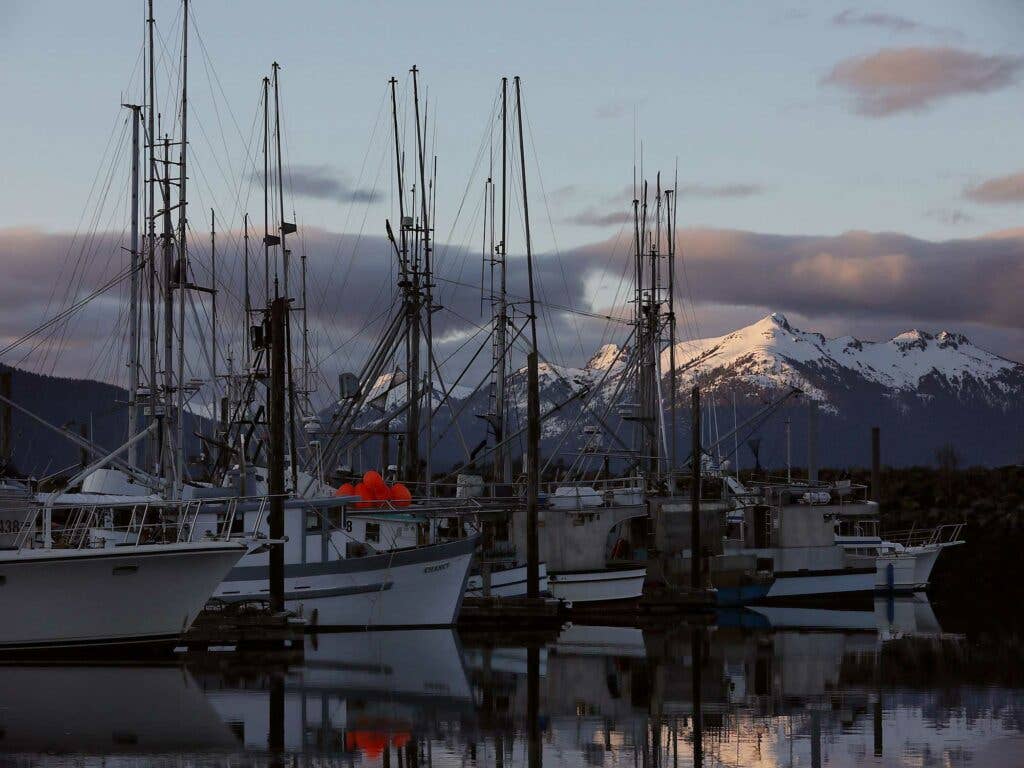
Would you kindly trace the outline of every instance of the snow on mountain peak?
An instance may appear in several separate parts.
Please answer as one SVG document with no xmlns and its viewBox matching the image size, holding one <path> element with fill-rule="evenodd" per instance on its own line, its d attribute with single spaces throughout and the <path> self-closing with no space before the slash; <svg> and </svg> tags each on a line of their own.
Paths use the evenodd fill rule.
<svg viewBox="0 0 1024 768">
<path fill-rule="evenodd" d="M 620 348 L 615 344 L 609 343 L 601 346 L 598 351 L 586 364 L 584 368 L 588 370 L 594 370 L 603 371 L 608 369 L 623 357 L 625 357 L 620 355 Z"/>
<path fill-rule="evenodd" d="M 796 386 L 815 399 L 827 400 L 826 391 L 839 381 L 847 381 L 846 386 L 859 379 L 896 391 L 916 391 L 925 379 L 938 378 L 957 391 L 971 381 L 998 388 L 994 381 L 1002 372 L 1017 368 L 1016 364 L 975 346 L 963 335 L 946 331 L 935 334 L 915 329 L 901 333 L 886 342 L 863 341 L 850 336 L 829 339 L 820 334 L 794 328 L 781 313 L 771 313 L 755 323 L 724 336 L 680 343 L 677 347 L 677 361 L 687 378 L 697 374 L 709 382 L 731 380 L 758 389 L 775 389 Z M 668 370 L 668 353 L 662 359 L 663 370 Z"/>
</svg>

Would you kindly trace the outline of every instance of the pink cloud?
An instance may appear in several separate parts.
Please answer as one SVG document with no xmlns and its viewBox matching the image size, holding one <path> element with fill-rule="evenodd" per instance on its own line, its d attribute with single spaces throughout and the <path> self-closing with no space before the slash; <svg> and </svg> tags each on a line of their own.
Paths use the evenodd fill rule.
<svg viewBox="0 0 1024 768">
<path fill-rule="evenodd" d="M 945 99 L 964 94 L 992 92 L 1017 82 L 1024 64 L 1024 57 L 1005 55 L 987 56 L 951 47 L 909 47 L 884 49 L 873 54 L 850 58 L 839 62 L 821 82 L 845 90 L 853 96 L 855 112 L 871 117 L 882 117 L 902 112 L 922 111 Z"/>
<path fill-rule="evenodd" d="M 828 252 L 821 252 L 801 258 L 793 263 L 790 269 L 795 278 L 821 282 L 848 293 L 868 290 L 872 291 L 883 290 L 887 287 L 902 282 L 905 277 L 909 263 L 908 255 L 902 253 L 892 254 L 883 253 L 866 255 L 851 255 L 840 257 Z"/>
<path fill-rule="evenodd" d="M 1024 171 L 990 179 L 978 184 L 967 187 L 964 192 L 965 197 L 977 203 L 996 204 L 1020 202 L 1024 201 Z"/>
</svg>

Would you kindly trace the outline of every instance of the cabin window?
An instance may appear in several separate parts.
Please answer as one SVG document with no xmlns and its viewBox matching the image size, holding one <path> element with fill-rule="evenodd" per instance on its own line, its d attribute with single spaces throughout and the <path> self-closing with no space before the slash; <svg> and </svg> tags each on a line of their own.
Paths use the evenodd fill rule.
<svg viewBox="0 0 1024 768">
<path fill-rule="evenodd" d="M 0 575 L 0 586 L 2 586 L 6 584 L 6 576 L 4 575 Z"/>
<path fill-rule="evenodd" d="M 365 541 L 377 543 L 380 541 L 380 527 L 379 523 L 375 523 L 367 522 L 365 528 Z"/>
<path fill-rule="evenodd" d="M 773 558 L 756 558 L 756 570 L 760 572 L 773 572 Z"/>
<path fill-rule="evenodd" d="M 126 565 L 124 566 L 120 566 L 114 567 L 112 572 L 114 576 L 123 575 L 130 575 L 136 573 L 138 570 L 138 566 L 134 565 Z"/>
</svg>

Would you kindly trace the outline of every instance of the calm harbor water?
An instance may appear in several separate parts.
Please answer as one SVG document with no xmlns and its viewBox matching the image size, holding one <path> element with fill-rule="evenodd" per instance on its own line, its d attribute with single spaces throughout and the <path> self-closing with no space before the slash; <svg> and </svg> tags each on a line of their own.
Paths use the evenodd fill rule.
<svg viewBox="0 0 1024 768">
<path fill-rule="evenodd" d="M 207 664 L 27 664 L 0 666 L 0 765 L 150 765 L 557 766 L 1024 766 L 1024 645 L 1017 618 L 920 600 L 879 601 L 852 610 L 770 609 L 722 614 L 711 626 L 676 626 L 657 629 L 575 626 L 548 635 L 511 638 L 440 630 L 334 634 L 310 637 L 300 666 L 224 658 Z"/>
</svg>

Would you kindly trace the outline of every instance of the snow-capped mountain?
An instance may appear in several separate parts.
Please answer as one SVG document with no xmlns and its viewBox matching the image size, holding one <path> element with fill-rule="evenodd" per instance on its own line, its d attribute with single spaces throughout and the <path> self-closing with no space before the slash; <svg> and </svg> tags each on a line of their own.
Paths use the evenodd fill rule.
<svg viewBox="0 0 1024 768">
<path fill-rule="evenodd" d="M 832 338 L 793 327 L 781 313 L 774 313 L 753 324 L 723 336 L 678 343 L 675 351 L 680 409 L 688 409 L 689 391 L 696 379 L 715 412 L 709 415 L 719 435 L 732 429 L 735 403 L 738 423 L 796 387 L 802 395 L 789 399 L 777 415 L 759 426 L 762 463 L 779 465 L 784 457 L 783 429 L 786 418 L 791 421 L 793 461 L 805 461 L 807 399 L 817 400 L 821 410 L 820 461 L 840 465 L 867 464 L 870 426 L 882 426 L 884 460 L 896 464 L 933 463 L 937 447 L 952 443 L 966 462 L 997 464 L 1020 461 L 1024 453 L 1024 366 L 978 347 L 960 333 L 910 330 L 887 341 L 865 341 L 848 336 Z M 558 408 L 544 423 L 543 437 L 551 449 L 568 429 L 575 433 L 562 443 L 571 450 L 584 426 L 597 423 L 588 413 L 579 417 L 580 401 L 587 399 L 589 411 L 602 414 L 608 426 L 620 425 L 616 405 L 636 400 L 628 383 L 620 380 L 630 374 L 629 351 L 607 343 L 581 368 L 541 365 L 541 413 Z M 510 390 L 515 412 L 525 414 L 525 371 L 516 372 Z M 661 361 L 663 394 L 669 392 L 670 353 L 665 349 Z M 688 440 L 685 413 L 680 418 L 680 440 Z M 750 461 L 750 453 L 741 449 L 741 461 Z M 625 424 L 622 435 L 628 440 L 630 427 Z"/>
<path fill-rule="evenodd" d="M 785 460 L 785 422 L 791 425 L 791 454 L 795 465 L 806 463 L 808 400 L 819 403 L 819 464 L 837 466 L 865 466 L 870 460 L 870 427 L 882 427 L 883 461 L 894 464 L 932 464 L 939 446 L 953 445 L 965 463 L 1004 464 L 1024 459 L 1024 365 L 986 351 L 959 333 L 910 330 L 887 341 L 866 341 L 847 336 L 832 338 L 793 327 L 782 314 L 773 313 L 753 324 L 720 337 L 678 342 L 676 349 L 678 446 L 689 446 L 689 392 L 695 381 L 700 385 L 707 411 L 705 440 L 712 442 L 797 388 L 771 417 L 756 422 L 756 429 L 742 429 L 738 440 L 727 439 L 728 449 L 738 448 L 742 465 L 754 463 L 746 439 L 760 436 L 760 460 L 763 466 L 781 467 Z M 623 406 L 635 402 L 629 350 L 605 343 L 581 368 L 542 362 L 539 367 L 543 447 L 546 457 L 559 450 L 569 464 L 583 443 L 593 443 L 595 428 L 605 448 L 620 449 L 631 446 L 634 424 L 622 420 Z M 486 387 L 477 391 L 457 390 L 445 401 L 440 388 L 434 390 L 434 468 L 444 470 L 489 445 L 486 419 L 489 403 Z M 367 423 L 402 404 L 405 394 L 403 372 L 384 373 L 373 388 L 374 408 L 364 417 Z M 526 426 L 526 369 L 515 371 L 509 383 L 510 429 L 514 434 Z M 661 359 L 663 397 L 668 403 L 670 355 L 665 349 Z M 393 430 L 404 424 L 404 413 L 391 421 Z M 516 455 L 523 449 L 522 435 L 514 440 Z"/>
<path fill-rule="evenodd" d="M 932 398 L 939 390 L 969 404 L 980 399 L 995 408 L 1013 408 L 1024 384 L 1024 367 L 972 344 L 964 335 L 945 331 L 934 334 L 917 330 L 906 331 L 885 342 L 862 341 L 847 335 L 833 339 L 792 327 L 783 315 L 774 313 L 753 324 L 724 336 L 677 344 L 676 358 L 688 387 L 696 374 L 702 387 L 717 390 L 740 387 L 753 394 L 795 387 L 824 404 L 827 410 L 839 413 L 840 392 L 859 386 L 880 386 L 889 398 L 907 395 Z M 668 370 L 668 351 L 662 356 L 662 370 Z"/>
</svg>

